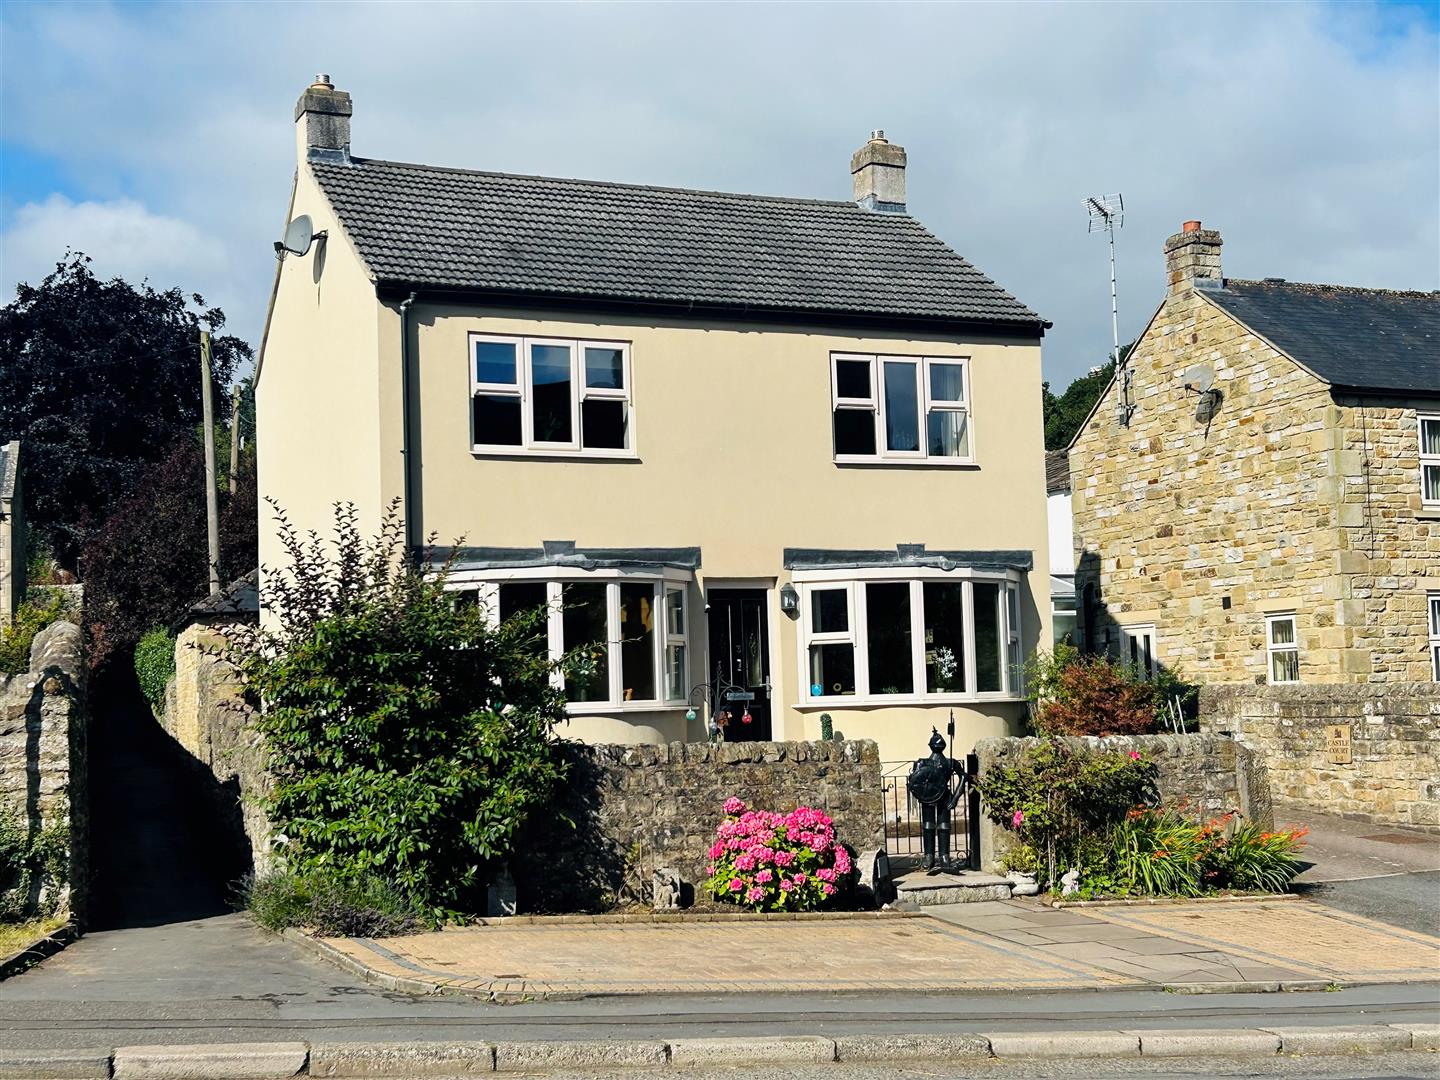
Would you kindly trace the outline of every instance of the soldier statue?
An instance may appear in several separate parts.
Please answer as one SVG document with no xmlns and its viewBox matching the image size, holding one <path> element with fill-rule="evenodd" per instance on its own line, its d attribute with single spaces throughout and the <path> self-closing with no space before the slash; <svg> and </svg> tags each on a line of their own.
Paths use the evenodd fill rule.
<svg viewBox="0 0 1440 1080">
<path fill-rule="evenodd" d="M 947 740 L 933 727 L 929 742 L 930 756 L 915 761 L 906 779 L 908 794 L 921 806 L 924 868 L 932 873 L 947 867 L 951 864 L 951 824 L 953 811 L 969 785 L 969 779 L 963 766 L 945 753 Z"/>
</svg>

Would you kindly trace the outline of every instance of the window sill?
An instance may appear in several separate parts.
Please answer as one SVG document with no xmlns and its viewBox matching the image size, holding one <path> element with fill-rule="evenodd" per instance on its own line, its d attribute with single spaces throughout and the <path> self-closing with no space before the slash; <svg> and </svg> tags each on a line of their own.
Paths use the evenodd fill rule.
<svg viewBox="0 0 1440 1080">
<path fill-rule="evenodd" d="M 627 702 L 614 704 L 599 702 L 567 702 L 566 711 L 570 717 L 591 716 L 606 716 L 616 714 L 675 712 L 685 710 L 689 706 L 684 702 Z"/>
<path fill-rule="evenodd" d="M 796 710 L 808 711 L 851 708 L 904 707 L 1023 703 L 1027 698 L 1002 692 L 993 693 L 922 696 L 918 695 L 899 695 L 873 696 L 864 698 L 849 696 L 804 701 L 793 706 Z"/>
<path fill-rule="evenodd" d="M 1440 521 L 1440 506 L 1426 507 L 1418 511 L 1415 516 L 1417 520 L 1428 521 Z"/>
<path fill-rule="evenodd" d="M 640 461 L 638 453 L 631 451 L 612 451 L 561 449 L 533 449 L 472 446 L 471 453 L 475 458 L 500 459 L 562 459 L 619 462 Z"/>
<path fill-rule="evenodd" d="M 979 463 L 973 459 L 932 458 L 916 457 L 876 457 L 845 455 L 835 455 L 832 460 L 837 466 L 904 467 L 979 469 Z"/>
</svg>

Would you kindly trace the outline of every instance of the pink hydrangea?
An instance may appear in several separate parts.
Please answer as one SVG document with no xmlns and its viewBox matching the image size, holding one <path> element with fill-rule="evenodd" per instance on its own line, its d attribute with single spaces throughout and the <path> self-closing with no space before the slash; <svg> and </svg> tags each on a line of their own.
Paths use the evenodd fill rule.
<svg viewBox="0 0 1440 1080">
<path fill-rule="evenodd" d="M 755 869 L 757 860 L 753 854 L 745 853 L 737 856 L 734 860 L 734 865 L 737 870 L 748 871 Z"/>
<path fill-rule="evenodd" d="M 738 815 L 744 812 L 746 808 L 745 803 L 737 797 L 732 796 L 726 800 L 723 806 L 724 812 L 728 815 Z"/>
<path fill-rule="evenodd" d="M 816 877 L 823 882 L 833 882 L 835 878 L 835 869 L 827 867 L 816 870 Z"/>
<path fill-rule="evenodd" d="M 757 903 L 763 900 L 766 892 L 761 888 L 757 886 L 752 886 L 746 894 L 746 900 L 752 903 Z"/>
<path fill-rule="evenodd" d="M 793 888 L 793 884 L 787 879 L 782 878 L 779 883 L 779 887 L 782 892 L 787 893 L 791 892 Z"/>
<path fill-rule="evenodd" d="M 851 859 L 847 850 L 842 847 L 835 847 L 835 855 L 834 866 L 836 873 L 843 876 L 849 874 L 853 868 Z"/>
<path fill-rule="evenodd" d="M 791 880 L 797 885 L 803 885 L 807 879 L 807 875 L 801 871 L 792 875 Z"/>
<path fill-rule="evenodd" d="M 774 871 L 768 869 L 762 869 L 756 873 L 755 878 L 756 882 L 762 884 L 770 882 L 774 877 Z"/>
<path fill-rule="evenodd" d="M 833 884 L 825 883 L 821 885 L 821 891 L 826 897 L 834 895 L 837 891 L 835 886 Z"/>
<path fill-rule="evenodd" d="M 740 879 L 731 879 L 728 887 L 730 892 L 738 892 L 742 890 L 744 886 Z"/>
<path fill-rule="evenodd" d="M 773 858 L 774 864 L 783 869 L 792 865 L 795 859 L 794 853 L 787 850 L 781 850 L 774 851 Z"/>
<path fill-rule="evenodd" d="M 1019 828 L 1024 820 L 1024 813 L 1020 810 L 1016 810 L 1013 815 L 1012 820 L 1012 827 Z"/>
</svg>

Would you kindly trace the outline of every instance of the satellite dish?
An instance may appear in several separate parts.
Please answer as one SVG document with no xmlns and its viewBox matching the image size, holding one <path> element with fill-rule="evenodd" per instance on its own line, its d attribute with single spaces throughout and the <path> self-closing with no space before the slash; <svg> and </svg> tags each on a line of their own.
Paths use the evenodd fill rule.
<svg viewBox="0 0 1440 1080">
<path fill-rule="evenodd" d="M 300 215 L 290 222 L 287 226 L 280 246 L 284 251 L 301 256 L 307 254 L 315 237 L 311 218 L 307 215 Z"/>
<path fill-rule="evenodd" d="M 1214 372 L 1209 364 L 1197 364 L 1185 370 L 1182 377 L 1185 387 L 1190 390 L 1203 394 L 1210 390 L 1214 382 Z"/>
</svg>

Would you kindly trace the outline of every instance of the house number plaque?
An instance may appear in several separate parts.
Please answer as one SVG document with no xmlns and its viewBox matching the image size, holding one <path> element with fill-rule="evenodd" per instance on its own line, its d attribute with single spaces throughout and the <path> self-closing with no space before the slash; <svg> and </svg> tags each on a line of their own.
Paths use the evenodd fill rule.
<svg viewBox="0 0 1440 1080">
<path fill-rule="evenodd" d="M 1327 760 L 1334 764 L 1348 764 L 1352 762 L 1351 725 L 1327 725 L 1326 730 L 1326 748 Z"/>
</svg>

